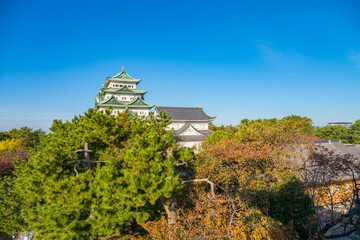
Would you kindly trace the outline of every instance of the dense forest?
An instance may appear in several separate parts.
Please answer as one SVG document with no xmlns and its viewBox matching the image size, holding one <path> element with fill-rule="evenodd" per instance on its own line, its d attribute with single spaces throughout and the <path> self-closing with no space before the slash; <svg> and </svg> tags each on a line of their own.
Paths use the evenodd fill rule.
<svg viewBox="0 0 360 240">
<path fill-rule="evenodd" d="M 36 232 L 35 239 L 319 239 L 323 239 L 313 201 L 299 175 L 299 165 L 294 163 L 300 146 L 305 146 L 315 139 L 329 139 L 356 144 L 360 144 L 360 119 L 348 128 L 334 127 L 315 128 L 310 118 L 291 116 L 281 119 L 243 120 L 236 126 L 210 126 L 214 132 L 195 153 L 190 148 L 181 148 L 174 139 L 173 131 L 166 132 L 165 127 L 171 122 L 164 113 L 160 118 L 131 116 L 128 112 L 115 116 L 90 110 L 83 115 L 75 116 L 70 122 L 54 121 L 49 133 L 25 127 L 0 133 L 0 231 L 9 234 L 27 232 Z"/>
</svg>

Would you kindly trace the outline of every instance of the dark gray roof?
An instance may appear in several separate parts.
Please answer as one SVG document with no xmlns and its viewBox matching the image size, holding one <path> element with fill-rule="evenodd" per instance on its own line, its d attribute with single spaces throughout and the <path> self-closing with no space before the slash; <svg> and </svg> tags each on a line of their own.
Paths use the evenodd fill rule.
<svg viewBox="0 0 360 240">
<path fill-rule="evenodd" d="M 327 151 L 332 151 L 336 154 L 344 155 L 348 154 L 352 155 L 354 161 L 360 161 L 360 149 L 355 145 L 347 145 L 343 144 L 340 140 L 322 140 L 320 141 L 314 141 L 316 148 L 316 152 L 321 155 L 323 154 L 327 154 Z M 322 181 L 328 176 L 328 172 L 323 172 L 328 170 L 327 169 L 319 168 L 315 165 L 312 166 L 308 165 L 310 171 L 308 173 L 311 180 L 315 177 L 320 180 L 317 181 Z M 337 172 L 338 176 L 332 178 L 332 180 L 342 180 L 346 181 L 352 177 L 352 173 L 348 170 Z M 354 173 L 356 177 L 360 177 L 358 173 Z M 307 150 L 305 156 L 309 154 Z M 331 173 L 331 175 L 335 173 Z"/>
<path fill-rule="evenodd" d="M 360 148 L 355 145 L 346 145 L 340 142 L 342 141 L 338 140 L 323 140 L 321 141 L 315 141 L 315 144 L 318 144 L 330 150 L 332 150 L 336 153 L 343 154 L 349 154 L 356 158 L 360 159 Z"/>
<path fill-rule="evenodd" d="M 204 112 L 202 108 L 182 107 L 171 107 L 157 106 L 155 109 L 156 112 L 165 111 L 171 119 L 175 120 L 196 121 L 201 121 L 206 120 L 211 121 L 215 119 L 215 117 L 210 117 Z"/>
<path fill-rule="evenodd" d="M 202 135 L 198 135 L 188 136 L 181 135 L 183 136 L 176 136 L 175 139 L 179 141 L 205 141 L 207 137 Z"/>
<path fill-rule="evenodd" d="M 208 137 L 209 136 L 214 132 L 210 130 L 199 130 L 197 131 L 204 135 Z"/>
</svg>

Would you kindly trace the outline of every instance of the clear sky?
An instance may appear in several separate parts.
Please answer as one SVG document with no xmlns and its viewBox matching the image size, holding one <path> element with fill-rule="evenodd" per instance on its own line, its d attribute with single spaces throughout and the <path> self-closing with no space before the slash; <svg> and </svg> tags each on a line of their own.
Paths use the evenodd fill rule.
<svg viewBox="0 0 360 240">
<path fill-rule="evenodd" d="M 124 66 L 127 73 L 134 77 L 143 79 L 138 88 L 150 91 L 144 96 L 147 102 L 163 106 L 202 106 L 208 115 L 217 117 L 215 124 L 238 124 L 242 118 L 279 118 L 292 114 L 311 117 L 316 125 L 325 125 L 330 121 L 353 121 L 360 118 L 360 1 L 339 0 L 263 1 L 198 1 L 194 0 L 140 1 L 74 1 L 41 1 L 1 0 L 0 5 L 0 131 L 26 126 L 48 130 L 53 119 L 68 120 L 94 106 L 95 96 L 107 77 L 115 75 Z"/>
</svg>

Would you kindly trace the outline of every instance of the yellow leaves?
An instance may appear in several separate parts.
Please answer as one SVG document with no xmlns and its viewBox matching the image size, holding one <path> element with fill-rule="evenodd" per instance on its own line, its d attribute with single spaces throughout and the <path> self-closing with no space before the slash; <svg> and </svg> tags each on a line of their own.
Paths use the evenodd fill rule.
<svg viewBox="0 0 360 240">
<path fill-rule="evenodd" d="M 14 152 L 20 148 L 21 144 L 21 140 L 17 139 L 6 139 L 1 141 L 0 142 L 0 153 L 4 152 L 2 151 L 7 151 Z"/>
</svg>

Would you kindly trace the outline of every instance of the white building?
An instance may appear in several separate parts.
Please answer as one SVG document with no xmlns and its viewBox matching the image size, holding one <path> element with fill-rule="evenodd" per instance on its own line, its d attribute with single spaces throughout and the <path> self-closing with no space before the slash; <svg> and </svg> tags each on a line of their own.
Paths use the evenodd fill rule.
<svg viewBox="0 0 360 240">
<path fill-rule="evenodd" d="M 165 111 L 170 118 L 172 122 L 166 129 L 168 130 L 173 129 L 175 133 L 175 137 L 179 144 L 185 147 L 198 147 L 207 137 L 211 135 L 213 131 L 209 130 L 209 123 L 217 117 L 210 117 L 204 112 L 202 108 L 171 107 L 157 106 L 154 113 L 155 116 L 159 116 L 160 111 Z"/>
<path fill-rule="evenodd" d="M 141 90 L 137 89 L 137 85 L 140 83 L 141 79 L 135 79 L 130 76 L 125 72 L 123 67 L 121 72 L 112 77 L 106 77 L 105 83 L 96 96 L 95 105 L 95 109 L 103 111 L 111 106 L 113 110 L 112 114 L 115 115 L 119 112 L 123 111 L 128 110 L 134 114 L 141 116 L 149 116 L 149 110 L 155 106 L 144 102 L 144 94 L 147 93 L 147 90 Z"/>
</svg>

